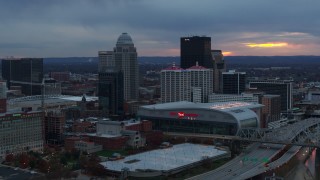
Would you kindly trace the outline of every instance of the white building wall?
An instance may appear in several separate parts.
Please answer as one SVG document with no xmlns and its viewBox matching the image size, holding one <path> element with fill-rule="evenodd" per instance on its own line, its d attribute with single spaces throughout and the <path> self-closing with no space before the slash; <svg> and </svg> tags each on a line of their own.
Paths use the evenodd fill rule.
<svg viewBox="0 0 320 180">
<path fill-rule="evenodd" d="M 164 104 L 166 102 L 187 101 L 191 101 L 191 85 L 190 80 L 191 75 L 189 71 L 183 70 L 162 70 L 161 73 L 161 100 Z"/>
</svg>

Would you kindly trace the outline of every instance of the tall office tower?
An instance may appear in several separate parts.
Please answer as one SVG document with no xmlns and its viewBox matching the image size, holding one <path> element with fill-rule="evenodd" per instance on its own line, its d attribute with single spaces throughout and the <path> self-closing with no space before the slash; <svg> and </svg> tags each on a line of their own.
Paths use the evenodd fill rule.
<svg viewBox="0 0 320 180">
<path fill-rule="evenodd" d="M 61 110 L 57 110 L 53 111 L 47 112 L 44 118 L 45 134 L 45 140 L 46 144 L 55 145 L 61 145 L 63 142 L 64 136 L 65 122 L 65 118 L 64 113 L 61 112 Z"/>
<path fill-rule="evenodd" d="M 214 66 L 213 70 L 214 74 L 214 92 L 222 92 L 222 73 L 225 72 L 226 72 L 226 65 L 224 60 L 223 55 L 221 50 L 212 50 L 211 52 L 213 60 Z"/>
<path fill-rule="evenodd" d="M 211 69 L 206 68 L 202 66 L 199 66 L 198 62 L 195 62 L 197 63 L 193 66 L 187 69 L 187 71 L 190 71 L 191 77 L 191 86 L 194 91 L 191 93 L 195 94 L 199 94 L 198 89 L 197 91 L 193 88 L 200 88 L 201 95 L 200 98 L 202 103 L 207 103 L 208 101 L 208 95 L 211 94 L 212 94 L 213 90 L 213 70 Z"/>
<path fill-rule="evenodd" d="M 7 80 L 7 85 L 10 90 L 11 85 L 12 86 L 21 86 L 22 90 L 22 93 L 26 95 L 40 95 L 41 93 L 41 84 L 43 76 L 43 59 L 41 58 L 12 58 L 10 59 L 6 59 L 2 60 L 2 77 Z"/>
<path fill-rule="evenodd" d="M 236 94 L 240 95 L 241 93 L 245 91 L 245 85 L 246 73 L 244 72 L 237 72 L 234 70 L 230 70 L 230 71 L 222 73 L 222 79 L 223 93 L 226 94 Z"/>
<path fill-rule="evenodd" d="M 116 46 L 113 51 L 99 51 L 99 72 L 103 73 L 110 68 L 114 68 L 121 71 L 123 74 L 123 97 L 125 101 L 138 100 L 138 93 L 139 83 L 138 70 L 137 53 L 132 40 L 130 36 L 126 33 L 122 33 L 119 37 L 117 41 Z"/>
<path fill-rule="evenodd" d="M 0 81 L 0 113 L 6 113 L 7 109 L 7 93 L 6 95 L 7 91 L 6 82 L 1 80 Z"/>
<path fill-rule="evenodd" d="M 161 70 L 161 75 L 160 79 L 161 83 L 161 99 L 162 103 L 170 102 L 183 101 L 191 101 L 191 72 L 175 66 L 175 64 L 172 65 L 174 66 Z"/>
<path fill-rule="evenodd" d="M 99 72 L 103 72 L 107 67 L 114 67 L 115 65 L 114 56 L 114 52 L 112 51 L 99 51 L 98 54 L 99 61 L 98 66 L 98 70 Z"/>
<path fill-rule="evenodd" d="M 0 138 L 1 136 L 0 145 L 0 159 L 5 157 L 6 154 L 14 153 L 18 153 L 30 151 L 43 151 L 43 113 L 39 112 L 29 111 L 30 112 L 22 111 L 24 112 L 18 111 L 14 113 L 0 114 Z"/>
<path fill-rule="evenodd" d="M 104 72 L 100 72 L 99 75 L 98 93 L 99 99 L 99 105 L 102 109 L 103 110 L 108 112 L 108 114 L 119 114 L 117 115 L 123 114 L 124 110 L 124 95 L 123 90 L 124 92 L 123 85 L 124 85 L 123 80 L 123 72 L 119 71 L 114 68 L 107 68 Z"/>
<path fill-rule="evenodd" d="M 180 62 L 181 68 L 187 69 L 195 65 L 198 60 L 199 64 L 199 65 L 208 68 L 213 68 L 214 66 L 212 59 L 211 52 L 211 38 L 209 37 L 203 37 L 195 36 L 191 37 L 181 37 L 180 42 L 180 52 L 181 64 Z"/>
<path fill-rule="evenodd" d="M 291 109 L 292 107 L 292 89 L 293 85 L 291 84 L 294 83 L 290 80 L 264 80 L 258 81 L 250 81 L 249 84 L 249 88 L 255 88 L 259 90 L 263 91 L 267 94 L 276 95 L 280 95 L 281 99 L 281 111 L 287 111 Z"/>
<path fill-rule="evenodd" d="M 126 33 L 122 33 L 119 37 L 117 41 L 116 46 L 114 49 L 114 57 L 115 67 L 123 72 L 124 82 L 124 100 L 127 101 L 134 100 L 138 100 L 139 77 L 138 72 L 137 52 L 132 40 L 130 36 Z"/>
<path fill-rule="evenodd" d="M 267 124 L 274 121 L 280 120 L 281 106 L 281 100 L 280 95 L 264 95 L 262 98 L 262 103 L 264 106 L 262 109 L 262 122 L 261 124 L 263 128 L 268 127 Z"/>
</svg>

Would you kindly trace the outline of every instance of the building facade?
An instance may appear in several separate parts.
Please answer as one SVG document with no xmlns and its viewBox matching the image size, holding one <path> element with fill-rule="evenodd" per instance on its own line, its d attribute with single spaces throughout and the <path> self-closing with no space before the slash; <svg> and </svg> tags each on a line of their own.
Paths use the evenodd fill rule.
<svg viewBox="0 0 320 180">
<path fill-rule="evenodd" d="M 7 88 L 6 83 L 5 81 L 1 81 L 0 79 L 0 113 L 5 113 L 7 110 Z"/>
<path fill-rule="evenodd" d="M 64 130 L 65 122 L 66 122 L 64 114 L 59 110 L 55 110 L 57 111 L 51 111 L 47 113 L 46 113 L 44 121 L 45 129 L 45 140 L 46 144 L 56 145 L 60 145 L 63 144 L 64 138 Z"/>
<path fill-rule="evenodd" d="M 141 106 L 138 112 L 138 118 L 152 121 L 153 129 L 157 130 L 161 130 L 164 132 L 174 132 L 197 133 L 212 134 L 235 135 L 240 128 L 255 127 L 260 127 L 260 110 L 263 105 L 255 103 L 238 102 L 216 103 L 196 103 L 181 101 L 178 102 Z"/>
<path fill-rule="evenodd" d="M 12 113 L 0 114 L 0 157 L 5 157 L 6 154 L 13 153 L 18 153 L 30 151 L 30 150 L 35 151 L 43 151 L 43 142 L 44 144 L 43 137 L 43 116 L 42 112 L 18 112 L 16 113 Z"/>
<path fill-rule="evenodd" d="M 214 92 L 217 92 L 221 93 L 222 91 L 222 73 L 226 72 L 226 63 L 225 63 L 223 55 L 221 50 L 212 50 L 211 52 L 214 64 L 213 73 L 214 71 L 214 83 L 213 81 L 214 88 Z"/>
<path fill-rule="evenodd" d="M 200 89 L 200 102 L 204 103 L 208 102 L 208 95 L 212 93 L 213 91 L 213 70 L 211 69 L 206 68 L 202 66 L 199 66 L 198 62 L 196 62 L 196 65 L 191 67 L 186 70 L 189 71 L 190 71 L 191 77 L 191 88 L 195 91 L 192 91 L 194 97 L 199 94 L 199 87 Z M 198 102 L 199 100 L 195 101 L 192 102 Z"/>
<path fill-rule="evenodd" d="M 16 59 L 11 58 L 13 59 L 6 59 L 2 60 L 2 76 L 6 81 L 7 79 L 7 85 L 10 90 L 11 85 L 12 86 L 21 86 L 22 90 L 22 93 L 28 96 L 33 95 L 40 95 L 41 93 L 41 84 L 43 76 L 43 59 L 41 58 L 14 58 Z"/>
<path fill-rule="evenodd" d="M 113 51 L 99 51 L 99 63 L 98 72 L 102 73 L 111 68 L 119 70 L 123 73 L 123 95 L 124 101 L 138 100 L 139 90 L 139 76 L 138 71 L 137 52 L 131 37 L 126 33 L 122 33 L 117 40 L 116 47 L 114 47 Z"/>
<path fill-rule="evenodd" d="M 162 70 L 161 73 L 160 77 L 161 89 L 161 102 L 164 103 L 168 102 L 185 101 L 191 101 L 191 72 L 176 66 L 173 63 L 173 66 Z"/>
<path fill-rule="evenodd" d="M 268 123 L 280 120 L 281 106 L 281 100 L 280 95 L 264 95 L 262 98 L 262 105 L 264 105 L 264 107 L 262 109 L 262 122 L 264 123 L 261 123 L 262 127 L 268 127 L 267 125 Z"/>
<path fill-rule="evenodd" d="M 138 100 L 139 77 L 138 71 L 137 52 L 132 40 L 130 36 L 126 33 L 122 33 L 119 37 L 117 41 L 116 46 L 114 49 L 114 55 L 115 67 L 123 72 L 124 84 L 123 88 L 124 90 L 124 99 L 125 101 L 134 100 Z"/>
<path fill-rule="evenodd" d="M 280 95 L 281 99 L 281 111 L 287 111 L 291 109 L 292 109 L 292 94 L 293 82 L 290 80 L 260 80 L 262 81 L 256 80 L 258 81 L 250 81 L 249 83 L 249 87 L 251 88 L 255 88 L 259 90 L 263 91 L 267 94 L 276 95 Z"/>
<path fill-rule="evenodd" d="M 98 66 L 98 71 L 100 72 L 104 72 L 106 68 L 110 67 L 114 67 L 115 65 L 114 52 L 112 51 L 99 51 L 98 54 L 99 61 Z"/>
<path fill-rule="evenodd" d="M 115 69 L 110 68 L 106 70 L 104 71 L 106 72 L 100 72 L 99 75 L 98 93 L 99 99 L 99 105 L 102 110 L 107 111 L 109 115 L 110 114 L 123 114 L 124 110 L 124 91 L 123 84 L 124 86 L 123 79 L 123 73 L 120 71 L 115 70 Z"/>
<path fill-rule="evenodd" d="M 199 65 L 208 68 L 214 68 L 211 53 L 211 38 L 209 37 L 191 36 L 193 37 L 181 37 L 180 42 L 180 47 L 181 53 L 180 51 L 181 64 L 180 62 L 181 68 L 187 69 L 195 65 L 198 60 Z"/>
<path fill-rule="evenodd" d="M 259 97 L 252 94 L 243 94 L 239 95 L 227 94 L 210 94 L 209 97 L 209 103 L 220 102 L 226 102 L 235 101 L 246 102 L 259 103 Z"/>
<path fill-rule="evenodd" d="M 246 73 L 244 72 L 237 72 L 233 70 L 230 71 L 222 73 L 222 82 L 223 86 L 222 91 L 223 89 L 223 94 L 236 94 L 240 95 L 241 93 L 245 91 L 246 81 Z"/>
</svg>

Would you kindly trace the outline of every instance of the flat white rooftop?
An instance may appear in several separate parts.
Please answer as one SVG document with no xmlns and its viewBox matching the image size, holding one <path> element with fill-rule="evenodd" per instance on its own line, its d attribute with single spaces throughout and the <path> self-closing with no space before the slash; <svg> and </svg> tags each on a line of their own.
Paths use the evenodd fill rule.
<svg viewBox="0 0 320 180">
<path fill-rule="evenodd" d="M 216 146 L 202 145 L 186 143 L 182 144 L 176 145 L 165 149 L 160 149 L 146 152 L 134 155 L 128 156 L 123 159 L 115 161 L 108 161 L 100 163 L 105 167 L 110 170 L 116 171 L 120 171 L 124 168 L 128 168 L 129 171 L 144 170 L 148 169 L 162 171 L 162 170 L 167 171 L 173 169 L 203 160 L 204 157 L 208 157 L 211 158 L 220 155 L 227 154 L 227 151 L 219 150 L 214 147 Z"/>
</svg>

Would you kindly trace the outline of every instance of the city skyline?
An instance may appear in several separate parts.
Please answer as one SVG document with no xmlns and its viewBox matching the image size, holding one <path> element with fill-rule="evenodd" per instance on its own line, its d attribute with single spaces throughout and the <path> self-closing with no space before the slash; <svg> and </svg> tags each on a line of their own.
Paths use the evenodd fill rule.
<svg viewBox="0 0 320 180">
<path fill-rule="evenodd" d="M 282 1 L 271 0 L 262 2 L 252 0 L 230 1 L 217 0 L 213 1 L 205 0 L 200 2 L 195 0 L 181 1 L 151 1 L 143 0 L 133 1 L 127 0 L 113 1 L 42 1 L 38 0 L 26 1 L 6 1 L 0 0 L 0 20 L 2 24 L 0 29 L 1 47 L 0 57 L 14 56 L 19 57 L 55 57 L 78 56 L 96 56 L 96 52 L 105 49 L 111 49 L 115 43 L 115 40 L 120 33 L 128 32 L 134 40 L 140 56 L 179 56 L 180 52 L 179 38 L 196 35 L 200 36 L 204 35 L 212 38 L 212 49 L 222 49 L 225 56 L 232 55 L 238 56 L 253 55 L 271 56 L 278 55 L 319 55 L 320 41 L 318 30 L 320 23 L 315 17 L 320 14 L 317 8 L 320 2 L 303 2 L 298 0 Z"/>
</svg>

